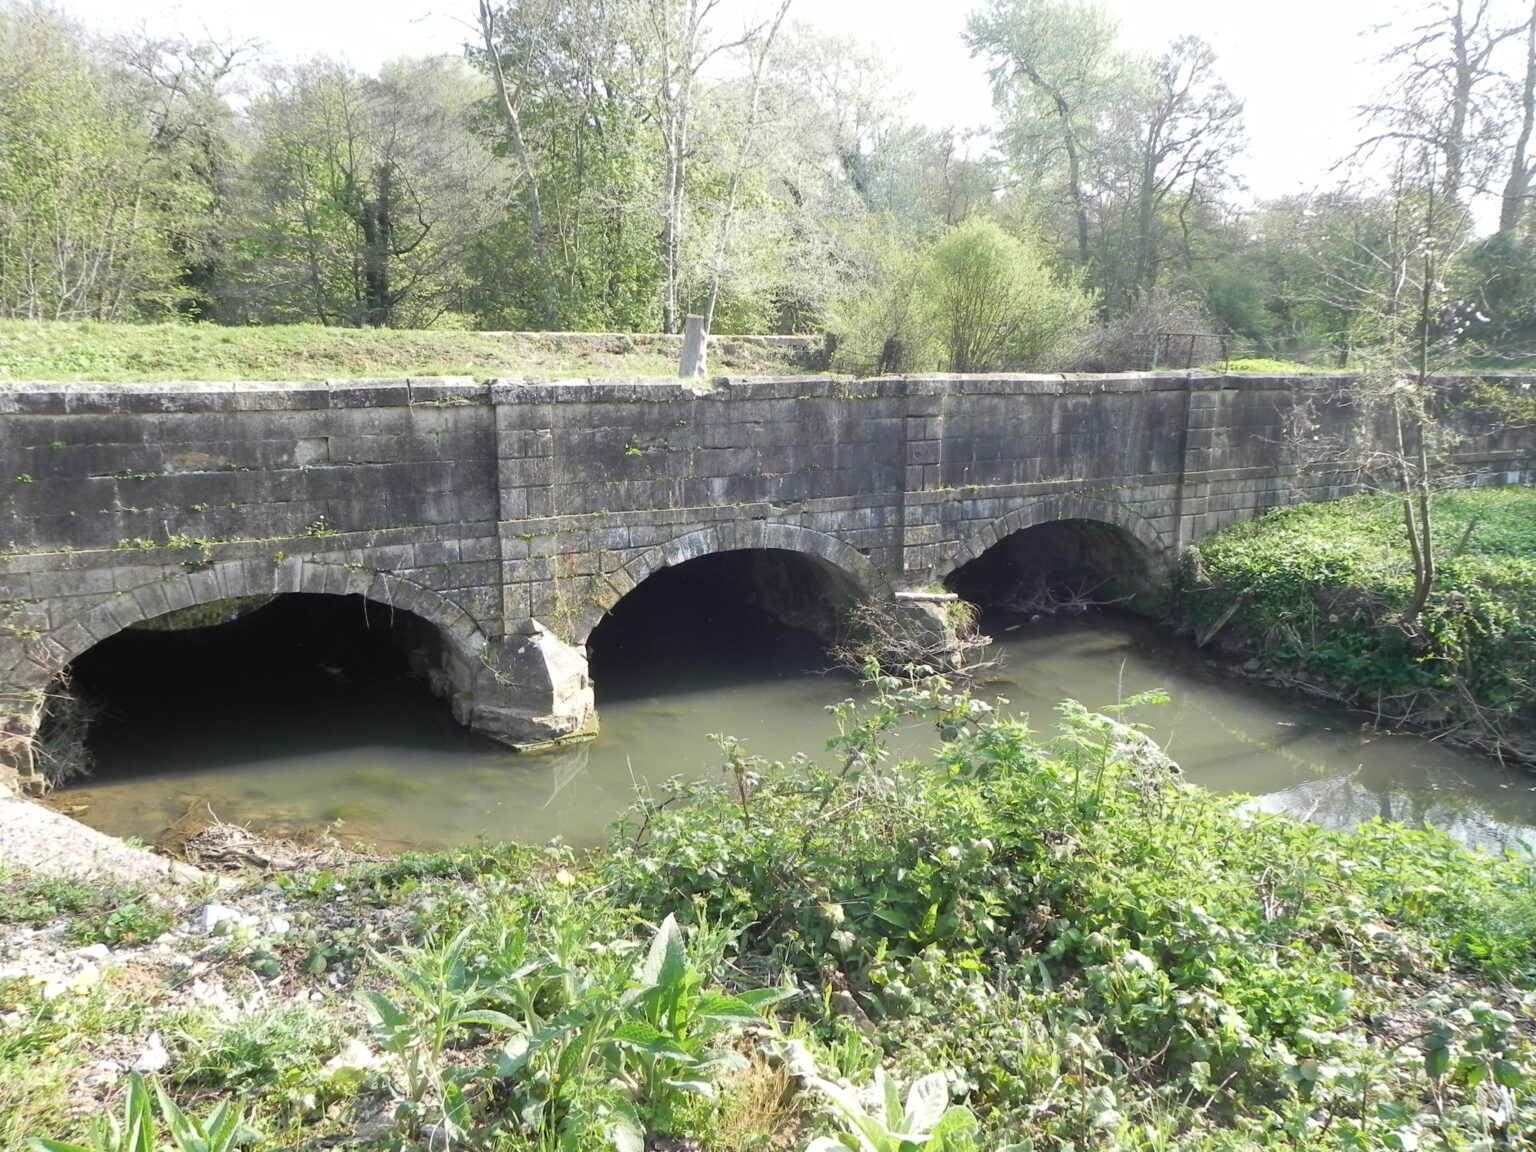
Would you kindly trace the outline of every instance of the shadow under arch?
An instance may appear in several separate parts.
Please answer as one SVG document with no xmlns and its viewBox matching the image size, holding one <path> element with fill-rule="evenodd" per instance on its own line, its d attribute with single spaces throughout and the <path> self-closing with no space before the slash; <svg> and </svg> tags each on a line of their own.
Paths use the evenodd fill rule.
<svg viewBox="0 0 1536 1152">
<path fill-rule="evenodd" d="M 30 741 L 55 706 L 68 704 L 69 694 L 59 692 L 77 661 L 138 626 L 190 610 L 226 602 L 247 602 L 249 612 L 288 595 L 362 599 L 366 617 L 370 606 L 389 621 L 398 651 L 433 694 L 447 699 L 458 722 L 476 727 L 476 692 L 488 640 L 478 623 L 460 606 L 428 588 L 392 575 L 341 564 L 295 558 L 279 564 L 230 561 L 214 563 L 173 580 L 158 578 L 121 592 L 67 620 L 32 643 L 0 676 L 8 700 L 14 698 L 21 706 L 7 705 L 20 722 L 22 739 L 1 750 L 27 790 L 43 789 L 58 781 Z"/>
<path fill-rule="evenodd" d="M 1082 610 L 1092 603 L 1119 603 L 1141 613 L 1159 613 L 1170 549 L 1154 527 L 1134 511 L 1112 502 L 1078 497 L 1045 499 L 1014 510 L 985 527 L 962 548 L 943 580 L 946 587 L 982 609 L 1000 609 L 1026 613 Z"/>
<path fill-rule="evenodd" d="M 97 644 L 129 627 L 185 609 L 231 600 L 299 593 L 345 596 L 352 595 L 410 613 L 436 627 L 451 652 L 458 658 L 477 660 L 488 644 L 484 632 L 463 608 L 433 590 L 394 575 L 342 564 L 294 559 L 281 564 L 234 562 L 216 562 L 174 581 L 156 579 L 112 597 L 46 634 L 33 658 L 13 668 L 12 683 L 20 681 L 30 665 L 32 681 L 47 681 L 67 664 Z"/>
<path fill-rule="evenodd" d="M 829 535 L 781 525 L 776 531 L 692 531 L 636 558 L 627 571 L 641 576 L 583 636 L 598 705 L 664 692 L 693 693 L 830 671 L 837 663 L 833 650 L 848 637 L 855 606 L 883 585 L 866 558 Z"/>
<path fill-rule="evenodd" d="M 798 554 L 829 566 L 841 578 L 848 581 L 860 597 L 888 597 L 893 590 L 866 555 L 833 536 L 797 525 L 760 521 L 726 523 L 688 532 L 635 556 L 623 568 L 596 581 L 592 602 L 579 618 L 572 642 L 579 647 L 587 643 L 598 624 L 628 595 L 656 572 L 710 555 L 750 551 L 778 551 Z"/>
<path fill-rule="evenodd" d="M 949 560 L 947 570 L 939 574 L 946 583 L 953 573 L 1014 533 L 1056 521 L 1097 521 L 1120 529 L 1136 540 L 1142 546 L 1152 577 L 1159 577 L 1165 574 L 1171 562 L 1172 544 L 1150 521 L 1124 504 L 1095 497 L 1072 495 L 1039 498 L 1014 509 L 983 527 L 963 541 Z"/>
</svg>

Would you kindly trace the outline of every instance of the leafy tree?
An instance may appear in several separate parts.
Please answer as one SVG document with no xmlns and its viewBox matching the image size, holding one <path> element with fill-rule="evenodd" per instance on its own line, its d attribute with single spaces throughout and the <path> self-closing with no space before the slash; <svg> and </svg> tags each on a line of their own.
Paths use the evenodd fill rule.
<svg viewBox="0 0 1536 1152">
<path fill-rule="evenodd" d="M 853 275 L 831 303 L 827 324 L 837 343 L 834 367 L 861 375 L 884 374 L 914 370 L 930 362 L 919 294 L 927 243 L 905 231 L 894 217 L 884 214 L 868 218 L 851 241 Z"/>
<path fill-rule="evenodd" d="M 974 53 L 988 57 L 1007 155 L 1047 235 L 1053 228 L 1048 205 L 1061 204 L 1071 221 L 1060 229 L 1073 235 L 1070 258 L 1088 277 L 1107 316 L 1131 311 L 1163 282 L 1170 261 L 1187 271 L 1194 261 L 1195 236 L 1213 218 L 1210 210 L 1233 184 L 1227 167 L 1243 146 L 1241 104 L 1215 75 L 1215 56 L 1209 46 L 1194 36 L 1179 36 L 1158 58 L 1135 57 L 1116 48 L 1116 25 L 1099 5 L 1060 0 L 993 0 L 968 22 L 967 39 Z"/>
<path fill-rule="evenodd" d="M 690 230 L 690 173 L 695 157 L 703 71 L 713 58 L 758 39 L 761 28 L 747 29 L 735 40 L 717 39 L 709 21 L 720 0 L 658 0 L 645 6 L 641 26 L 645 38 L 636 47 L 641 64 L 643 97 L 661 142 L 660 257 L 662 272 L 662 329 L 667 332 L 681 331 L 688 287 L 688 256 L 686 245 Z"/>
<path fill-rule="evenodd" d="M 179 269 L 171 238 L 184 195 L 159 164 L 143 124 L 119 98 L 122 88 L 98 48 L 79 27 L 39 3 L 0 8 L 0 315 L 33 319 L 132 319 L 166 314 L 180 298 Z"/>
<path fill-rule="evenodd" d="M 251 171 L 260 216 L 251 239 L 255 262 L 275 285 L 265 317 L 354 326 L 428 327 L 463 301 L 463 257 L 483 227 L 505 206 L 505 184 L 491 157 L 465 123 L 467 108 L 484 95 L 473 75 L 449 61 L 402 61 L 385 68 L 377 80 L 358 76 L 338 63 L 320 60 L 276 76 L 251 113 L 256 134 Z"/>
<path fill-rule="evenodd" d="M 121 38 L 112 47 L 125 77 L 124 94 L 148 138 L 151 158 L 158 175 L 146 192 L 167 214 L 169 244 L 181 266 L 178 311 L 188 317 L 238 323 L 246 317 L 233 291 L 230 249 L 238 216 L 238 184 L 245 156 L 234 113 L 224 91 L 254 50 L 249 43 L 226 45 L 182 37 L 160 38 Z"/>
<path fill-rule="evenodd" d="M 1082 268 L 1090 265 L 1092 206 L 1089 167 L 1100 146 L 1104 123 L 1121 89 L 1120 80 L 1128 62 L 1115 49 L 1117 26 L 1100 5 L 1064 0 L 990 0 L 986 8 L 970 15 L 965 36 L 973 55 L 990 56 L 995 105 L 1003 119 L 1003 140 L 1013 163 L 1039 183 L 1046 174 L 1059 174 L 1062 194 L 1073 220 L 1077 261 Z"/>
<path fill-rule="evenodd" d="M 1080 290 L 1063 283 L 1050 271 L 1038 250 L 1031 244 L 1007 234 L 997 223 L 983 218 L 973 218 L 947 231 L 933 247 L 921 283 L 924 312 L 941 347 L 948 372 L 980 372 L 1044 366 L 1051 351 L 1067 336 L 1087 326 L 1092 312 L 1092 300 Z"/>
<path fill-rule="evenodd" d="M 1120 106 L 1110 122 L 1116 126 L 1116 152 L 1110 152 L 1110 167 L 1101 173 L 1101 245 L 1092 267 L 1111 312 L 1130 310 L 1162 281 L 1165 262 L 1176 259 L 1186 268 L 1192 263 L 1194 235 L 1207 223 L 1203 211 L 1230 188 L 1232 181 L 1226 167 L 1243 145 L 1242 105 L 1214 74 L 1215 54 L 1206 43 L 1191 35 L 1177 38 L 1165 53 L 1146 64 L 1138 89 L 1139 98 Z"/>
<path fill-rule="evenodd" d="M 659 321 L 660 270 L 654 225 L 657 175 L 650 129 L 639 93 L 639 65 L 634 50 L 636 13 L 626 4 L 546 0 L 501 5 L 490 14 L 501 79 L 497 96 L 479 122 L 498 152 L 517 149 L 506 107 L 510 102 L 527 156 L 513 161 L 519 191 L 511 210 L 478 238 L 470 258 L 475 282 L 471 300 L 480 323 L 493 327 L 552 327 L 574 329 L 655 329 Z M 498 66 L 484 49 L 472 54 L 475 64 L 494 76 Z M 549 320 L 549 286 L 552 277 L 554 320 Z"/>
</svg>

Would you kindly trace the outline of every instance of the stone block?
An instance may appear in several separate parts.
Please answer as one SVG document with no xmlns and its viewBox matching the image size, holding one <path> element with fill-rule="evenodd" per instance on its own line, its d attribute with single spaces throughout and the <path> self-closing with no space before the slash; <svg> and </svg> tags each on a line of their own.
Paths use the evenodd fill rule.
<svg viewBox="0 0 1536 1152">
<path fill-rule="evenodd" d="M 424 567 L 438 565 L 457 565 L 461 559 L 458 539 L 445 538 L 418 542 L 413 549 L 413 562 L 416 567 Z"/>
<path fill-rule="evenodd" d="M 908 442 L 906 460 L 907 465 L 918 465 L 937 464 L 941 461 L 943 454 L 943 445 L 941 441 L 932 440 Z"/>
<path fill-rule="evenodd" d="M 332 409 L 379 408 L 403 408 L 410 404 L 410 386 L 405 378 L 391 379 L 328 380 L 329 405 Z"/>
</svg>

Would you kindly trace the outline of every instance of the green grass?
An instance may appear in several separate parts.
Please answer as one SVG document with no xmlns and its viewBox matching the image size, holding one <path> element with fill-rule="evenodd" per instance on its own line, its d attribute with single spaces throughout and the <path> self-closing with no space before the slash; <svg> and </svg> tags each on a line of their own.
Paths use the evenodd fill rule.
<svg viewBox="0 0 1536 1152">
<path fill-rule="evenodd" d="M 0 321 L 0 381 L 162 382 L 196 380 L 287 380 L 446 375 L 483 379 L 501 376 L 676 376 L 677 362 L 670 350 L 648 350 L 646 337 L 593 336 L 552 342 L 527 335 L 442 330 L 414 331 L 283 326 L 237 328 L 195 324 L 144 325 Z M 711 369 L 781 374 L 802 370 L 757 349 L 712 353 Z"/>
<path fill-rule="evenodd" d="M 1297 375 L 1308 376 L 1326 374 L 1335 370 L 1303 364 L 1298 362 L 1265 358 L 1242 358 L 1206 365 L 1207 370 L 1218 372 L 1238 372 L 1272 374 L 1293 376 Z"/>
<path fill-rule="evenodd" d="M 150 891 L 141 885 L 125 883 L 109 877 L 96 880 L 81 881 L 0 869 L 0 925 L 11 924 L 40 927 L 65 919 L 70 919 L 69 938 L 78 945 L 138 943 L 153 939 L 167 931 L 175 919 L 171 911 L 157 902 Z"/>
</svg>

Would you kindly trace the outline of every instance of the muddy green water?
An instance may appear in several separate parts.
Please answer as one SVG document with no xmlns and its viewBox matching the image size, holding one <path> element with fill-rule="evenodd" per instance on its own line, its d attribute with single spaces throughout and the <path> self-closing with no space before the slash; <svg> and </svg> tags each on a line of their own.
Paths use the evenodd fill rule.
<svg viewBox="0 0 1536 1152">
<path fill-rule="evenodd" d="M 183 717 L 174 732 L 140 732 L 115 741 L 92 779 L 55 795 L 58 806 L 104 832 L 152 841 L 185 814 L 211 811 L 221 819 L 286 834 L 339 821 L 342 835 L 389 850 L 442 847 L 487 840 L 543 841 L 558 835 L 579 846 L 597 843 L 640 786 L 654 786 L 675 775 L 718 775 L 722 758 L 707 733 L 727 732 L 741 739 L 749 751 L 771 759 L 820 754 L 834 727 L 824 708 L 857 692 L 854 681 L 837 675 L 787 674 L 734 683 L 697 684 L 657 679 L 652 691 L 602 703 L 603 731 L 596 743 L 546 756 L 516 756 L 456 729 L 439 706 L 403 695 L 397 700 L 334 701 L 303 714 L 254 717 L 231 711 Z M 989 688 L 1043 732 L 1054 724 L 1053 704 L 1068 696 L 1097 707 L 1152 688 L 1166 689 L 1173 700 L 1140 713 L 1193 781 L 1220 791 L 1250 794 L 1256 806 L 1344 828 L 1374 817 L 1439 826 L 1464 842 L 1492 849 L 1519 843 L 1536 848 L 1536 776 L 1504 769 L 1488 759 L 1418 739 L 1369 731 L 1355 714 L 1286 697 L 1219 671 L 1182 642 L 1138 621 L 1102 616 L 1024 626 L 998 635 L 1003 663 Z M 914 751 L 931 742 L 928 729 L 913 729 Z"/>
</svg>

